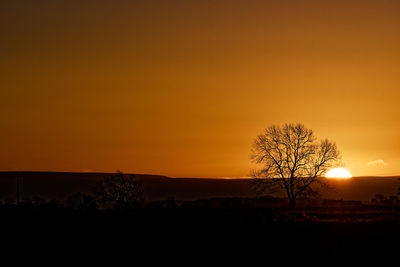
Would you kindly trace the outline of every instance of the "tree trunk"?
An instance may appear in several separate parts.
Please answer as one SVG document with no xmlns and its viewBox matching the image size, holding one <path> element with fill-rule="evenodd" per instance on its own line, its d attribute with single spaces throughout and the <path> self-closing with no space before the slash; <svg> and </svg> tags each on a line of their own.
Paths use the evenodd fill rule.
<svg viewBox="0 0 400 267">
<path fill-rule="evenodd" d="M 295 208 L 296 204 L 296 199 L 294 198 L 290 198 L 289 200 L 290 208 Z"/>
</svg>

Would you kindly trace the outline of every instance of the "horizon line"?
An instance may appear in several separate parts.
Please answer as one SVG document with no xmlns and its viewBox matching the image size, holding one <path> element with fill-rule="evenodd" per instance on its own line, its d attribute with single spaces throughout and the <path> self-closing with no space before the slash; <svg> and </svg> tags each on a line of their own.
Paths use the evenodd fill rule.
<svg viewBox="0 0 400 267">
<path fill-rule="evenodd" d="M 175 179 L 223 179 L 227 180 L 234 179 L 250 179 L 253 177 L 247 176 L 208 176 L 210 177 L 195 176 L 191 177 L 187 176 L 170 176 L 162 174 L 146 173 L 139 173 L 123 172 L 121 173 L 132 175 L 155 176 L 160 176 Z M 119 171 L 112 172 L 104 171 L 51 171 L 48 170 L 44 171 L 40 170 L 32 171 L 34 170 L 25 171 L 27 170 L 21 171 L 11 170 L 13 171 L 0 170 L 0 173 L 60 173 L 83 174 L 114 174 Z M 400 177 L 400 172 L 399 174 L 387 175 L 370 175 L 352 176 L 352 178 L 366 178 L 381 177 L 385 178 L 396 177 Z M 319 178 L 325 178 L 324 176 Z"/>
</svg>

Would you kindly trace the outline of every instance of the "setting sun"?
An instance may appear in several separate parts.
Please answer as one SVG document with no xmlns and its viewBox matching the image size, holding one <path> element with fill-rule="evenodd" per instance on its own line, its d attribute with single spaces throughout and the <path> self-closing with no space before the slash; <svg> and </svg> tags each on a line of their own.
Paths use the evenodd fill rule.
<svg viewBox="0 0 400 267">
<path fill-rule="evenodd" d="M 336 168 L 329 170 L 325 176 L 327 178 L 344 178 L 344 179 L 348 178 L 352 178 L 352 176 L 350 172 L 346 169 L 342 168 Z"/>
</svg>

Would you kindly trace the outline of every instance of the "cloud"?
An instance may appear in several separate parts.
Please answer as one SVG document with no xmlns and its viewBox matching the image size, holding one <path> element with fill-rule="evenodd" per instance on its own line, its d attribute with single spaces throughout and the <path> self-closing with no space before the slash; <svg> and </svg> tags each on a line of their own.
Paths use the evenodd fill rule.
<svg viewBox="0 0 400 267">
<path fill-rule="evenodd" d="M 377 159 L 379 160 L 374 160 L 367 163 L 366 166 L 368 167 L 375 166 L 380 167 L 384 167 L 388 165 L 388 162 L 387 164 L 384 160 L 380 159 Z"/>
</svg>

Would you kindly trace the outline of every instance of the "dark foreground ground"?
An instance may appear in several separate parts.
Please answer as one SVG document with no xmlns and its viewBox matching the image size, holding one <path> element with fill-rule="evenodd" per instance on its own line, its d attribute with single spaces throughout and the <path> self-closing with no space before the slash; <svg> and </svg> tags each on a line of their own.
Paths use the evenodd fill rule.
<svg viewBox="0 0 400 267">
<path fill-rule="evenodd" d="M 359 266 L 389 263 L 398 264 L 400 253 L 399 247 L 400 235 L 400 210 L 398 206 L 379 206 L 345 207 L 289 210 L 285 209 L 195 209 L 170 208 L 148 209 L 125 211 L 77 211 L 48 207 L 36 207 L 13 206 L 1 208 L 0 234 L 1 244 L 5 247 L 0 252 L 19 251 L 22 256 L 27 250 L 45 258 L 51 255 L 61 255 L 66 258 L 83 255 L 98 259 L 105 256 L 115 257 L 115 260 L 128 259 L 133 263 L 144 259 L 149 264 L 156 262 L 191 265 L 198 264 L 219 264 L 242 263 L 248 266 L 258 265 L 269 266 L 281 265 L 330 266 Z"/>
</svg>

